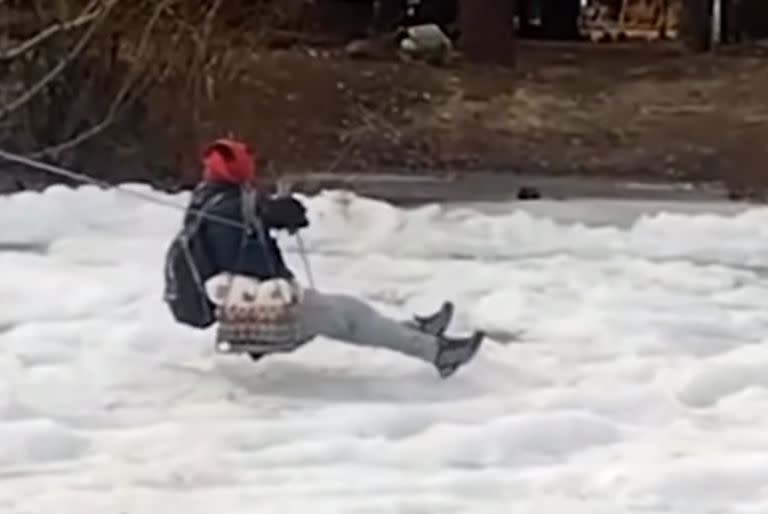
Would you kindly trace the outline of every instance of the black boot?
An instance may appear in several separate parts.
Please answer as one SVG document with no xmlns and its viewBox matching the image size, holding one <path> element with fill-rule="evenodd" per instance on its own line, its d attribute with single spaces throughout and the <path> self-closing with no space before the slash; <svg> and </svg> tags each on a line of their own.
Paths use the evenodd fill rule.
<svg viewBox="0 0 768 514">
<path fill-rule="evenodd" d="M 450 302 L 445 302 L 437 312 L 427 317 L 414 316 L 413 326 L 422 332 L 435 336 L 441 337 L 452 320 L 454 312 L 454 305 Z"/>
<path fill-rule="evenodd" d="M 454 338 L 441 337 L 438 342 L 439 346 L 438 352 L 435 361 L 435 365 L 442 378 L 447 378 L 454 374 L 459 368 L 473 359 L 480 347 L 485 336 L 483 332 L 479 331 L 467 338 Z"/>
</svg>

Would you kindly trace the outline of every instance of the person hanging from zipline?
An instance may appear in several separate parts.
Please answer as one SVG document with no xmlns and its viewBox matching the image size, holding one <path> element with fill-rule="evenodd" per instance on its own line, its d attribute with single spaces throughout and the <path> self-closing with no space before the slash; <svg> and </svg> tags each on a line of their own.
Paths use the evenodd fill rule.
<svg viewBox="0 0 768 514">
<path fill-rule="evenodd" d="M 325 294 L 312 287 L 302 288 L 285 262 L 280 249 L 269 230 L 285 230 L 292 233 L 309 226 L 305 208 L 294 196 L 262 196 L 255 187 L 258 179 L 257 159 L 246 143 L 230 139 L 219 139 L 207 146 L 202 155 L 203 173 L 187 207 L 181 230 L 166 253 L 165 298 L 177 322 L 204 329 L 218 322 L 217 341 L 219 351 L 248 354 L 255 361 L 272 353 L 292 351 L 320 336 L 356 345 L 389 349 L 434 365 L 441 377 L 446 378 L 475 356 L 485 338 L 483 332 L 477 331 L 467 337 L 447 338 L 445 331 L 452 318 L 454 306 L 446 301 L 435 314 L 404 321 L 397 321 L 384 316 L 366 303 L 351 296 Z"/>
</svg>

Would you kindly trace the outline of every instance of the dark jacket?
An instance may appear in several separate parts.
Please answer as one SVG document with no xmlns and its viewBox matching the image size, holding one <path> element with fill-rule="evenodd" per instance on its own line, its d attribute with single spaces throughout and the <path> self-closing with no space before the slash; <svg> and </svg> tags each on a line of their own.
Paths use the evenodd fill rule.
<svg viewBox="0 0 768 514">
<path fill-rule="evenodd" d="M 265 231 L 264 236 L 265 246 L 257 231 L 247 237 L 246 244 L 240 253 L 244 228 L 225 223 L 213 218 L 223 218 L 245 226 L 242 208 L 241 187 L 232 184 L 207 182 L 199 185 L 191 197 L 190 208 L 199 209 L 216 197 L 216 202 L 203 209 L 208 216 L 202 222 L 199 233 L 216 273 L 227 272 L 255 277 L 261 280 L 277 277 L 292 278 L 293 274 L 287 267 L 277 243 L 269 233 L 269 229 L 283 229 L 293 232 L 308 225 L 305 207 L 293 197 L 273 197 L 261 196 L 257 205 L 257 215 L 264 225 Z"/>
</svg>

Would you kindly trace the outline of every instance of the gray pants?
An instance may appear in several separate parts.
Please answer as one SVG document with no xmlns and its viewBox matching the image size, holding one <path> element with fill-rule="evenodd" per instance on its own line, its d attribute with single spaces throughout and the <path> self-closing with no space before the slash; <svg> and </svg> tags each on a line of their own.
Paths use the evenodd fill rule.
<svg viewBox="0 0 768 514">
<path fill-rule="evenodd" d="M 303 327 L 307 338 L 323 336 L 355 345 L 385 348 L 431 363 L 435 361 L 438 349 L 438 343 L 436 337 L 419 331 L 403 323 L 384 317 L 363 301 L 350 296 L 324 294 L 312 289 L 306 289 L 301 313 Z"/>
</svg>

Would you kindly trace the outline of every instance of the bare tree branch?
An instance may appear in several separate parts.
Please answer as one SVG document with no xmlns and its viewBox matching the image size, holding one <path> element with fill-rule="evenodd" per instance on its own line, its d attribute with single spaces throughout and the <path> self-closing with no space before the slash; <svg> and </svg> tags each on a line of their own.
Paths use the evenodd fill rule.
<svg viewBox="0 0 768 514">
<path fill-rule="evenodd" d="M 121 110 L 134 99 L 140 96 L 152 80 L 151 76 L 145 77 L 142 87 L 135 87 L 141 77 L 142 65 L 146 65 L 147 60 L 145 55 L 148 47 L 151 33 L 158 21 L 162 11 L 177 0 L 165 0 L 156 6 L 151 18 L 145 27 L 139 43 L 137 52 L 130 75 L 125 81 L 111 103 L 103 119 L 94 125 L 65 141 L 36 151 L 26 156 L 33 158 L 38 158 L 50 155 L 55 155 L 75 147 L 98 135 L 111 125 Z"/>
<path fill-rule="evenodd" d="M 101 11 L 96 19 L 82 36 L 73 48 L 60 60 L 58 64 L 47 73 L 42 79 L 32 86 L 15 100 L 0 108 L 0 120 L 33 98 L 51 82 L 83 51 L 90 41 L 97 28 L 102 24 L 111 10 L 120 0 L 110 0 L 107 4 Z"/>
<path fill-rule="evenodd" d="M 215 17 L 222 3 L 222 0 L 215 0 L 213 4 L 206 14 L 204 23 L 202 33 L 198 41 L 197 64 L 199 71 L 192 82 L 193 86 L 194 110 L 193 114 L 195 126 L 199 126 L 200 122 L 200 99 L 205 88 L 209 85 L 207 69 L 208 53 L 208 47 Z"/>
<path fill-rule="evenodd" d="M 54 14 L 49 10 L 53 0 L 22 0 L 24 13 L 31 14 L 33 4 L 41 10 L 26 34 L 0 49 L 0 67 L 10 60 L 12 76 L 7 79 L 7 100 L 0 98 L 0 137 L 7 138 L 31 157 L 69 158 L 78 156 L 81 145 L 110 138 L 135 143 L 131 135 L 113 130 L 117 126 L 127 129 L 122 120 L 130 116 L 131 129 L 156 122 L 155 114 L 170 118 L 175 125 L 167 128 L 168 137 L 186 145 L 205 127 L 203 115 L 221 84 L 239 80 L 240 72 L 249 65 L 236 58 L 239 49 L 254 45 L 254 37 L 267 34 L 278 18 L 277 10 L 283 0 L 257 0 L 244 7 L 237 2 L 214 0 L 198 3 L 178 0 L 60 0 L 61 9 Z M 226 30 L 217 31 L 220 17 L 226 19 Z M 154 108 L 151 114 L 140 108 L 145 104 Z M 21 128 L 12 130 L 5 124 L 15 123 Z M 173 88 L 172 98 L 168 98 L 168 88 Z M 345 147 L 339 162 L 350 149 Z M 167 102 L 160 107 L 152 102 Z M 24 89 L 11 89 L 19 84 Z"/>
<path fill-rule="evenodd" d="M 125 88 L 122 95 L 117 95 L 110 106 L 106 114 L 102 120 L 71 138 L 58 144 L 41 149 L 26 155 L 30 158 L 40 158 L 46 156 L 55 156 L 60 153 L 74 148 L 93 138 L 101 133 L 114 123 L 115 119 L 121 110 L 134 99 L 140 96 L 151 82 L 151 78 L 145 80 L 143 87 Z M 132 93 L 130 98 L 126 100 L 126 96 L 128 92 Z"/>
<path fill-rule="evenodd" d="M 7 50 L 0 52 L 0 62 L 5 61 L 9 61 L 19 57 L 59 33 L 75 29 L 84 25 L 92 21 L 98 17 L 99 11 L 93 12 L 89 12 L 93 6 L 97 4 L 99 0 L 95 0 L 85 9 L 83 14 L 72 20 L 62 23 L 55 23 L 46 28 L 35 35 L 27 39 L 18 45 Z"/>
</svg>

